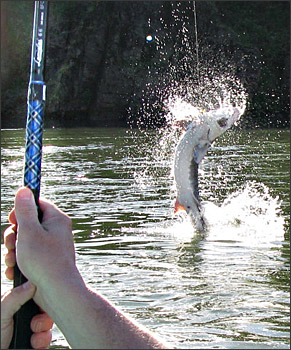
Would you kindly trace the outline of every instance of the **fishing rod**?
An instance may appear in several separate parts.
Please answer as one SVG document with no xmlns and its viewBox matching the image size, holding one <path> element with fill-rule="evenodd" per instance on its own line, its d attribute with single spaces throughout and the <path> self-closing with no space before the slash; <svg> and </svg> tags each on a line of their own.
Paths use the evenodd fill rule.
<svg viewBox="0 0 291 350">
<path fill-rule="evenodd" d="M 44 72 L 45 50 L 48 6 L 48 1 L 36 1 L 35 0 L 31 57 L 30 76 L 27 99 L 26 143 L 24 173 L 24 185 L 30 188 L 33 193 L 38 211 L 38 217 L 41 223 L 42 215 L 39 206 L 39 200 L 41 173 L 42 142 L 43 130 L 43 122 L 45 102 L 45 94 L 46 86 L 44 82 Z M 9 349 L 31 349 L 30 339 L 32 334 L 30 323 L 33 316 L 39 313 L 39 308 L 31 298 L 27 303 L 26 302 L 14 316 L 14 331 L 12 340 Z M 21 272 L 16 264 L 14 270 L 14 288 L 26 282 L 26 278 Z"/>
</svg>

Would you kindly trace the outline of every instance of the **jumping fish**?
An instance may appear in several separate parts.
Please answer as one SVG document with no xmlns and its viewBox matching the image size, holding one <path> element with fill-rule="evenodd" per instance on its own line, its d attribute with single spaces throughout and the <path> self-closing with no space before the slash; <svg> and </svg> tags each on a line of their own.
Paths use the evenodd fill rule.
<svg viewBox="0 0 291 350">
<path fill-rule="evenodd" d="M 175 205 L 175 213 L 181 210 L 185 210 L 189 216 L 191 221 L 198 231 L 203 232 L 207 230 L 207 222 L 204 216 L 199 194 L 198 181 L 198 167 L 208 150 L 213 141 L 220 136 L 234 124 L 239 118 L 241 113 L 237 107 L 222 107 L 221 108 L 200 114 L 198 119 L 189 124 L 186 131 L 182 136 L 176 148 L 174 163 L 174 176 L 176 185 L 177 197 Z"/>
</svg>

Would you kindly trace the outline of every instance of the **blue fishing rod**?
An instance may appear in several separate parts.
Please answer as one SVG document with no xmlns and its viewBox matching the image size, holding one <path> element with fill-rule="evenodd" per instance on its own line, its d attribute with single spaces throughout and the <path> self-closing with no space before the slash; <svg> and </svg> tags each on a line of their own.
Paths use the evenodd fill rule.
<svg viewBox="0 0 291 350">
<path fill-rule="evenodd" d="M 45 92 L 46 86 L 44 82 L 44 71 L 45 49 L 47 21 L 48 1 L 35 1 L 31 59 L 30 76 L 27 99 L 28 108 L 27 111 L 25 160 L 24 171 L 24 185 L 30 188 L 33 193 L 38 211 L 38 216 L 41 223 L 42 215 L 39 206 L 40 183 L 41 177 L 42 137 L 43 139 L 43 122 L 45 102 Z M 30 323 L 33 316 L 39 313 L 39 309 L 32 299 L 21 307 L 19 311 L 14 316 L 14 331 L 12 340 L 9 349 L 32 349 L 30 340 L 32 333 L 30 327 Z M 16 264 L 14 270 L 14 288 L 26 282 L 26 278 L 21 272 Z"/>
</svg>

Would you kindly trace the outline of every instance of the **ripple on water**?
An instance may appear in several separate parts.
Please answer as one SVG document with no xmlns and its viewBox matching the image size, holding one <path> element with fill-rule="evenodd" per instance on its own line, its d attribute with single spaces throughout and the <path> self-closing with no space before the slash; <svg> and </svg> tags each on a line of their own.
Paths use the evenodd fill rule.
<svg viewBox="0 0 291 350">
<path fill-rule="evenodd" d="M 104 138 L 95 136 L 102 132 L 98 130 L 65 130 L 56 137 L 53 130 L 47 133 L 47 141 L 53 148 L 46 149 L 43 163 L 42 193 L 73 218 L 77 263 L 84 278 L 89 285 L 103 293 L 144 325 L 148 326 L 178 348 L 196 348 L 289 349 L 289 269 L 290 255 L 286 229 L 289 198 L 288 182 L 283 161 L 289 153 L 281 132 L 278 138 L 276 131 L 268 131 L 272 153 L 268 147 L 259 148 L 261 144 L 269 144 L 266 135 L 259 130 L 252 135 L 259 141 L 250 146 L 249 133 L 230 136 L 236 140 L 236 147 L 228 147 L 228 138 L 218 141 L 201 168 L 201 185 L 205 214 L 211 227 L 205 237 L 198 237 L 186 216 L 173 216 L 173 197 L 171 170 L 171 153 L 167 154 L 166 162 L 159 159 L 149 161 L 148 153 L 139 150 L 136 144 L 141 144 L 154 155 L 151 137 L 146 143 L 141 137 L 135 141 L 124 130 L 104 131 Z M 23 155 L 23 132 L 13 132 L 2 156 L 1 203 L 3 228 L 7 220 L 7 214 L 13 204 L 13 197 L 22 177 Z M 53 336 L 53 347 L 68 346 L 61 333 L 54 327 Z M 4 276 L 5 265 L 2 258 L 1 267 L 3 292 L 12 286 Z M 273 155 L 272 159 L 264 159 L 262 151 Z M 13 141 L 13 153 L 8 150 Z M 117 148 L 125 150 L 117 154 Z M 85 139 L 90 148 L 83 144 Z M 5 250 L 1 244 L 2 256 Z M 274 170 L 278 169 L 278 179 Z"/>
</svg>

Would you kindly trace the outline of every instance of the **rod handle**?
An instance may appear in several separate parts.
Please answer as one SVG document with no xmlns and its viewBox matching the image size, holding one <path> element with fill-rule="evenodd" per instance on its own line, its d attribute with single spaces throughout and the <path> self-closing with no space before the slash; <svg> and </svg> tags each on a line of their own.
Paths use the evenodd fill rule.
<svg viewBox="0 0 291 350">
<path fill-rule="evenodd" d="M 9 349 L 32 349 L 30 340 L 33 333 L 30 327 L 31 319 L 36 315 L 40 313 L 40 309 L 33 299 L 29 299 L 13 316 L 14 321 L 13 336 L 10 344 Z M 26 283 L 27 279 L 22 273 L 17 264 L 14 267 L 14 281 L 13 288 L 17 287 L 20 285 Z M 40 222 L 42 221 L 42 213 L 39 206 L 38 199 L 38 191 L 32 190 L 34 194 L 35 199 L 38 213 L 38 217 Z M 21 327 L 20 325 L 20 321 L 21 319 Z"/>
<path fill-rule="evenodd" d="M 22 319 L 21 327 L 14 327 L 14 330 L 12 340 L 10 344 L 9 349 L 32 349 L 30 340 L 33 333 L 30 327 L 32 317 L 36 315 L 40 312 L 39 308 L 35 302 L 30 298 L 14 315 L 14 324 L 19 323 L 17 319 Z M 24 276 L 19 269 L 17 263 L 14 268 L 14 287 L 23 284 L 28 280 Z"/>
</svg>

